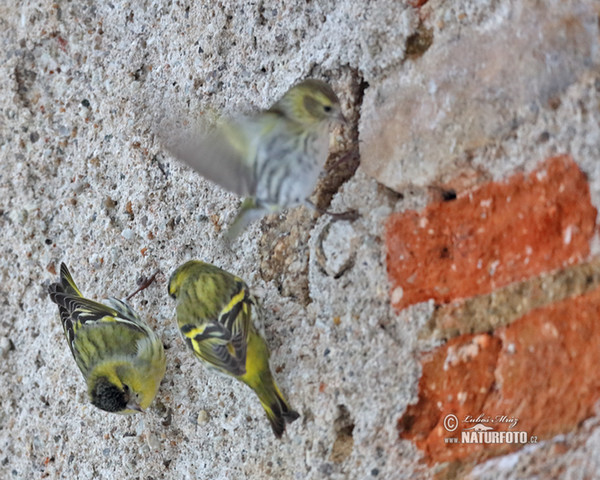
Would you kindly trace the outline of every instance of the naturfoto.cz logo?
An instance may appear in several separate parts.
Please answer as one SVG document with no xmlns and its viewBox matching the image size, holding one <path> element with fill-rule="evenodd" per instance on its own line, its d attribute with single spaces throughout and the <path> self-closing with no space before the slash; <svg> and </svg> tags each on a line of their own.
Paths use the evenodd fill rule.
<svg viewBox="0 0 600 480">
<path fill-rule="evenodd" d="M 446 430 L 451 433 L 457 431 L 461 426 L 463 427 L 459 437 L 449 437 L 445 439 L 445 443 L 478 444 L 514 444 L 537 443 L 537 437 L 528 435 L 526 431 L 513 431 L 512 429 L 516 427 L 519 421 L 517 418 L 505 415 L 489 416 L 482 414 L 476 417 L 469 415 L 465 416 L 461 421 L 455 414 L 447 414 L 443 420 L 443 425 Z M 495 430 L 499 425 L 506 425 L 507 430 Z"/>
</svg>

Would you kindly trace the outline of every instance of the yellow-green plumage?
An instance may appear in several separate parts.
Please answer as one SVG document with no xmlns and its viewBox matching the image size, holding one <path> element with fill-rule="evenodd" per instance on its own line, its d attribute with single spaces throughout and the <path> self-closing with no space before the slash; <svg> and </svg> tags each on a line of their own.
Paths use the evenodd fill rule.
<svg viewBox="0 0 600 480">
<path fill-rule="evenodd" d="M 51 300 L 58 305 L 59 312 L 65 335 L 74 358 L 87 383 L 90 400 L 94 405 L 103 410 L 116 413 L 135 413 L 148 407 L 154 398 L 165 372 L 166 362 L 162 343 L 155 333 L 125 302 L 112 298 L 103 304 L 84 298 L 75 284 L 65 263 L 61 264 L 59 282 L 50 285 L 49 292 Z"/>
<path fill-rule="evenodd" d="M 251 317 L 260 314 L 260 308 L 243 280 L 215 266 L 199 261 L 189 261 L 176 269 L 169 282 L 169 294 L 177 300 L 177 322 L 185 341 L 201 361 L 211 368 L 232 376 L 245 383 L 255 391 L 266 412 L 275 435 L 281 437 L 287 423 L 294 421 L 299 415 L 290 407 L 277 386 L 269 366 L 269 351 L 266 343 L 254 327 Z"/>
<path fill-rule="evenodd" d="M 203 176 L 236 194 L 247 197 L 227 234 L 229 241 L 233 239 L 251 222 L 269 213 L 307 203 L 308 197 L 312 194 L 328 155 L 329 124 L 345 123 L 337 96 L 326 82 L 314 79 L 307 79 L 291 88 L 284 96 L 269 109 L 253 116 L 232 121 L 223 120 L 214 134 L 189 145 L 179 142 L 169 147 L 178 157 L 198 171 Z"/>
</svg>

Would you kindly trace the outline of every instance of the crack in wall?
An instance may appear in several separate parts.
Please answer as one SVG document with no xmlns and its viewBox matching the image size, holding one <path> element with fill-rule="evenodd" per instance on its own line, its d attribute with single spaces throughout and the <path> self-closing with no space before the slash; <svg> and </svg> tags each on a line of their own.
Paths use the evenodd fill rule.
<svg viewBox="0 0 600 480">
<path fill-rule="evenodd" d="M 362 74 L 357 68 L 349 67 L 347 75 L 349 75 L 347 91 L 340 95 L 342 104 L 347 103 L 350 111 L 344 110 L 349 125 L 343 128 L 340 138 L 336 146 L 330 154 L 325 165 L 323 177 L 319 183 L 313 197 L 317 208 L 324 210 L 328 208 L 334 195 L 338 192 L 342 185 L 353 177 L 360 163 L 359 140 L 359 128 L 361 109 L 365 91 L 369 86 Z"/>
<path fill-rule="evenodd" d="M 311 302 L 309 292 L 308 268 L 310 251 L 308 245 L 311 230 L 316 220 L 314 212 L 300 207 L 289 210 L 282 215 L 268 215 L 263 221 L 262 226 L 263 234 L 259 242 L 260 259 L 260 275 L 266 282 L 274 281 L 281 295 L 293 298 L 305 306 Z M 360 162 L 359 147 L 358 141 L 360 113 L 364 92 L 368 86 L 358 69 L 346 67 L 341 74 L 341 83 L 346 82 L 347 88 L 339 90 L 341 103 L 349 124 L 341 133 L 326 162 L 323 175 L 311 199 L 319 210 L 326 210 L 330 204 L 333 197 L 345 182 L 352 178 Z M 312 72 L 311 75 L 328 77 L 322 72 Z"/>
</svg>

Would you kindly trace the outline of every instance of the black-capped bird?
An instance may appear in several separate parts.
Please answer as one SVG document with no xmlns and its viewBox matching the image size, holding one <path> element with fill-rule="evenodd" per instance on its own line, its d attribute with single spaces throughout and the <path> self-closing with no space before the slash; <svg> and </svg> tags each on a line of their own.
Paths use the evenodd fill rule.
<svg viewBox="0 0 600 480">
<path fill-rule="evenodd" d="M 83 297 L 72 278 L 67 266 L 63 263 L 60 268 L 60 280 L 49 286 L 50 299 L 57 304 L 65 335 L 74 358 L 87 383 L 88 392 L 91 403 L 100 409 L 109 412 L 125 414 L 137 413 L 147 408 L 153 401 L 165 372 L 166 363 L 163 345 L 156 333 L 138 316 L 126 302 L 113 298 L 108 299 L 106 304 L 99 303 Z"/>
</svg>

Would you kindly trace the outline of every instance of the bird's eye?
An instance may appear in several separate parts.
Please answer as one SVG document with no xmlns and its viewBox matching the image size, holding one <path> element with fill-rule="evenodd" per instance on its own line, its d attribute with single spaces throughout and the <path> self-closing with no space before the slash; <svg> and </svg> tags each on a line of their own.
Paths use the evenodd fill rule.
<svg viewBox="0 0 600 480">
<path fill-rule="evenodd" d="M 332 111 L 332 107 L 327 105 L 325 106 L 324 107 L 324 111 L 329 113 L 330 112 Z"/>
<path fill-rule="evenodd" d="M 126 394 L 129 390 L 129 389 L 128 385 L 125 385 L 124 383 L 123 388 L 123 390 Z"/>
</svg>

